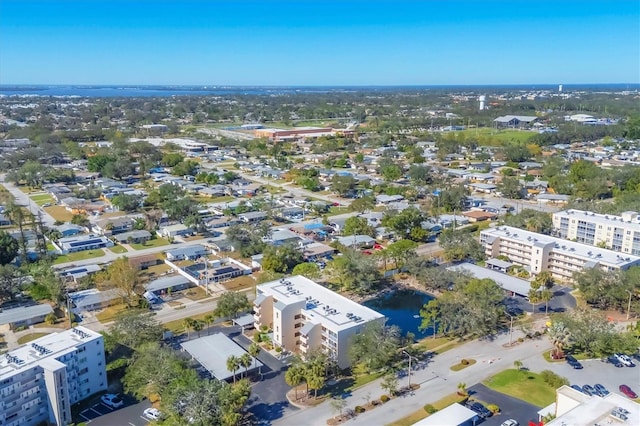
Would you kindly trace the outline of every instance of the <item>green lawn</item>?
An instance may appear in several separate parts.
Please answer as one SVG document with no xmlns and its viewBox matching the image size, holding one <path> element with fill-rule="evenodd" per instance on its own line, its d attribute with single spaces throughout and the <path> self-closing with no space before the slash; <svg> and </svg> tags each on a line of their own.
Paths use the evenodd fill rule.
<svg viewBox="0 0 640 426">
<path fill-rule="evenodd" d="M 72 219 L 73 215 L 71 212 L 67 211 L 65 207 L 61 206 L 50 206 L 43 209 L 52 216 L 55 220 L 63 222 L 68 222 Z"/>
<path fill-rule="evenodd" d="M 39 338 L 47 335 L 51 333 L 42 333 L 36 332 L 34 333 L 28 334 L 23 336 L 19 338 L 17 342 L 22 345 L 23 344 L 27 343 Z"/>
<path fill-rule="evenodd" d="M 163 324 L 164 328 L 170 330 L 175 334 L 179 334 L 186 333 L 184 326 L 184 319 L 180 319 L 168 322 Z M 213 313 L 211 312 L 190 316 L 191 319 L 203 321 L 205 316 Z M 192 329 L 189 333 L 195 333 Z"/>
<path fill-rule="evenodd" d="M 120 254 L 128 252 L 128 250 L 124 247 L 120 245 L 116 245 L 114 246 L 109 248 L 110 251 L 117 254 Z"/>
<path fill-rule="evenodd" d="M 38 195 L 29 196 L 34 202 L 40 206 L 41 206 L 46 203 L 55 203 L 55 200 L 48 194 L 40 194 Z"/>
<path fill-rule="evenodd" d="M 556 393 L 554 388 L 545 383 L 541 376 L 538 374 L 523 370 L 507 369 L 497 374 L 484 382 L 485 385 L 494 390 L 530 403 L 538 407 L 544 407 L 554 402 L 556 398 Z"/>
<path fill-rule="evenodd" d="M 168 245 L 170 244 L 168 240 L 164 238 L 155 238 L 157 239 L 150 240 L 146 242 L 143 244 L 131 244 L 131 247 L 135 250 L 141 250 L 154 247 L 158 247 Z"/>
<path fill-rule="evenodd" d="M 469 137 L 477 137 L 478 141 L 480 145 L 489 146 L 501 145 L 506 142 L 526 142 L 538 132 L 514 130 L 516 129 L 497 130 L 492 128 L 480 128 L 476 129 L 474 128 L 455 132 L 456 134 L 460 134 Z"/>
<path fill-rule="evenodd" d="M 118 314 L 126 309 L 127 309 L 127 305 L 124 303 L 119 304 L 107 307 L 100 312 L 95 315 L 98 320 L 103 323 L 109 322 L 113 321 Z"/>
<path fill-rule="evenodd" d="M 105 256 L 104 250 L 100 249 L 96 249 L 94 250 L 87 250 L 68 254 L 59 256 L 55 259 L 54 264 L 58 264 L 63 263 L 88 259 Z"/>
</svg>

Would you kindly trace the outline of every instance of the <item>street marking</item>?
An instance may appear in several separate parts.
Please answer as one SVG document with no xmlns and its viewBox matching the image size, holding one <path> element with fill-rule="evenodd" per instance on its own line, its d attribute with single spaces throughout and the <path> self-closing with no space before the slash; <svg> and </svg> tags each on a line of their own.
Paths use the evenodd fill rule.
<svg viewBox="0 0 640 426">
<path fill-rule="evenodd" d="M 103 416 L 104 414 L 96 410 L 92 407 L 91 410 L 95 412 L 98 416 Z"/>
<path fill-rule="evenodd" d="M 83 415 L 82 412 L 78 414 L 84 419 L 87 424 L 91 422 L 93 420 Z M 83 410 L 83 412 L 86 411 L 88 410 Z"/>
</svg>

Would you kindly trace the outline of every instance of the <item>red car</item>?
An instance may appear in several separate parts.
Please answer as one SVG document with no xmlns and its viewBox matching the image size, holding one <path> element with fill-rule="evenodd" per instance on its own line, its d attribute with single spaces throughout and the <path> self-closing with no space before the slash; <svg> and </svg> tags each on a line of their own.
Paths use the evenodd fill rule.
<svg viewBox="0 0 640 426">
<path fill-rule="evenodd" d="M 638 395 L 628 386 L 623 384 L 619 386 L 619 390 L 628 397 L 634 399 L 638 398 Z"/>
<path fill-rule="evenodd" d="M 374 245 L 374 249 L 377 250 L 382 250 L 384 247 L 381 245 L 377 243 L 375 244 Z"/>
</svg>

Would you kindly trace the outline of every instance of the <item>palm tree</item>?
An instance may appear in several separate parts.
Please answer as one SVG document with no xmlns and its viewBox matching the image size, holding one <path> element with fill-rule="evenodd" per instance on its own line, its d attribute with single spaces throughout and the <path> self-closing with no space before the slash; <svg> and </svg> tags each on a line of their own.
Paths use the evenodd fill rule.
<svg viewBox="0 0 640 426">
<path fill-rule="evenodd" d="M 203 328 L 204 327 L 204 323 L 203 322 L 198 320 L 194 320 L 192 327 L 198 334 L 198 337 L 200 337 L 200 332 Z"/>
<path fill-rule="evenodd" d="M 460 382 L 457 386 L 458 389 L 460 394 L 466 395 L 467 394 L 466 385 L 464 382 Z"/>
<path fill-rule="evenodd" d="M 209 326 L 215 322 L 215 315 L 211 314 L 208 314 L 204 316 L 203 320 L 206 325 L 207 325 L 208 331 L 207 329 L 208 333 L 207 333 L 209 336 L 210 330 Z"/>
<path fill-rule="evenodd" d="M 234 355 L 232 355 L 227 358 L 226 363 L 227 370 L 231 371 L 233 374 L 233 378 L 234 384 L 236 381 L 236 372 L 240 367 L 240 358 L 239 358 Z"/>
<path fill-rule="evenodd" d="M 561 359 L 564 355 L 563 349 L 569 344 L 571 335 L 569 330 L 564 323 L 560 322 L 553 322 L 548 330 L 549 336 L 554 347 L 553 353 L 555 359 Z"/>
<path fill-rule="evenodd" d="M 247 377 L 248 373 L 248 369 L 251 365 L 253 361 L 252 356 L 248 353 L 244 353 L 240 358 L 240 362 L 241 366 L 245 368 L 245 377 Z"/>
<path fill-rule="evenodd" d="M 249 346 L 248 351 L 248 353 L 253 357 L 257 368 L 257 357 L 260 353 L 260 346 L 255 342 L 254 342 Z"/>
<path fill-rule="evenodd" d="M 517 370 L 521 370 L 523 366 L 523 365 L 522 361 L 518 360 L 515 360 L 513 364 L 514 364 L 514 366 Z"/>
<path fill-rule="evenodd" d="M 288 385 L 294 387 L 296 400 L 298 399 L 297 392 L 297 388 L 305 379 L 305 369 L 303 365 L 298 363 L 293 363 L 285 373 L 285 380 Z"/>
<path fill-rule="evenodd" d="M 188 339 L 190 336 L 190 331 L 192 327 L 193 329 L 195 322 L 195 320 L 189 317 L 184 319 L 182 324 L 184 328 L 187 332 L 188 336 Z"/>
</svg>

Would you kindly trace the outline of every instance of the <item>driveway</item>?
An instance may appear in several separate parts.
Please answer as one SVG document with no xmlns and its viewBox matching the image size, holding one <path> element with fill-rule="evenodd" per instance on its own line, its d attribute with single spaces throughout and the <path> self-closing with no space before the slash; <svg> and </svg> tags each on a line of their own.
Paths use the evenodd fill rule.
<svg viewBox="0 0 640 426">
<path fill-rule="evenodd" d="M 499 415 L 495 415 L 485 420 L 481 425 L 492 426 L 498 426 L 508 419 L 514 419 L 518 421 L 520 425 L 528 425 L 530 420 L 537 421 L 538 417 L 537 412 L 540 408 L 528 403 L 504 394 L 492 390 L 481 384 L 477 384 L 468 389 L 471 397 L 482 401 L 488 404 L 495 404 L 500 408 L 501 412 Z"/>
</svg>

